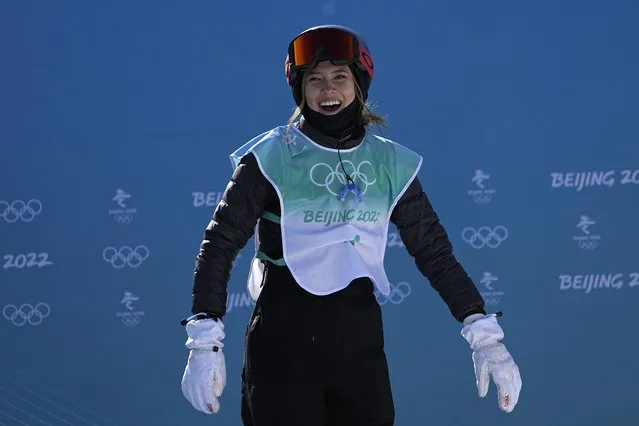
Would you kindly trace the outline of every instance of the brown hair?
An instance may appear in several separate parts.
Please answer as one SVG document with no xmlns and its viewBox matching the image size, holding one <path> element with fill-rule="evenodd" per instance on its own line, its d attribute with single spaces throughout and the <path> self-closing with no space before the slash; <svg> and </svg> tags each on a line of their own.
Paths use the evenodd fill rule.
<svg viewBox="0 0 639 426">
<path fill-rule="evenodd" d="M 372 104 L 368 102 L 364 102 L 361 90 L 355 78 L 353 78 L 356 98 L 363 106 L 361 114 L 361 118 L 364 126 L 374 124 L 387 127 L 385 118 L 377 114 L 372 111 Z M 300 115 L 305 104 L 305 93 L 306 79 L 302 80 L 301 100 L 300 105 L 296 107 L 288 121 L 289 125 L 293 123 L 298 116 Z"/>
</svg>

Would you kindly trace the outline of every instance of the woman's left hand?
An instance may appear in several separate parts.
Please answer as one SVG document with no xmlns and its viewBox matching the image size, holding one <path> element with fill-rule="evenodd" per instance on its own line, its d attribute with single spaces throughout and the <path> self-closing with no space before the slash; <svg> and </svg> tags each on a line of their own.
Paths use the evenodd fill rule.
<svg viewBox="0 0 639 426">
<path fill-rule="evenodd" d="M 519 368 L 502 342 L 504 333 L 497 321 L 496 316 L 473 315 L 465 320 L 461 334 L 468 342 L 472 350 L 472 355 L 478 392 L 480 397 L 486 397 L 491 376 L 496 385 L 499 408 L 505 412 L 512 412 L 518 402 L 522 384 Z"/>
</svg>

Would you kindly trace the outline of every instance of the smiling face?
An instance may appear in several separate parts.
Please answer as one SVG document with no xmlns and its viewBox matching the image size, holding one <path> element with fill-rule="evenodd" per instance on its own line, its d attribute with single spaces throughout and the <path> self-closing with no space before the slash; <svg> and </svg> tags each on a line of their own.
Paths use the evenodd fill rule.
<svg viewBox="0 0 639 426">
<path fill-rule="evenodd" d="M 354 101 L 355 97 L 355 84 L 353 74 L 348 66 L 337 66 L 332 64 L 328 61 L 322 61 L 315 68 L 306 72 L 304 76 L 305 82 L 305 100 L 309 107 L 316 112 L 328 115 L 333 115 L 337 113 Z"/>
</svg>

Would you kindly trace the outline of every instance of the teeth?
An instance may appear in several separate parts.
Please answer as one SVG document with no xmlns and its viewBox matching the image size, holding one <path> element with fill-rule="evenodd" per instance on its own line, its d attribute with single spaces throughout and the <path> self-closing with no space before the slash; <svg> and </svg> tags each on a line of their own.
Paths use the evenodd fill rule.
<svg viewBox="0 0 639 426">
<path fill-rule="evenodd" d="M 322 106 L 327 106 L 340 105 L 341 103 L 340 101 L 334 100 L 330 100 L 328 101 L 324 101 L 319 104 Z"/>
</svg>

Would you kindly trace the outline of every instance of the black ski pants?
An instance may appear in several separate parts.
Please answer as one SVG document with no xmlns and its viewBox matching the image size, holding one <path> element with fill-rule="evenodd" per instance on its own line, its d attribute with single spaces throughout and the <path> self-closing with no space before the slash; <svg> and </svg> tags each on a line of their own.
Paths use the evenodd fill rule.
<svg viewBox="0 0 639 426">
<path fill-rule="evenodd" d="M 316 296 L 304 290 L 296 284 L 287 268 L 267 264 L 261 293 L 247 327 L 242 376 L 242 418 L 244 426 L 393 426 L 395 415 L 384 345 L 381 309 L 374 296 L 372 282 L 367 279 L 356 279 L 344 290 L 325 296 Z"/>
</svg>

